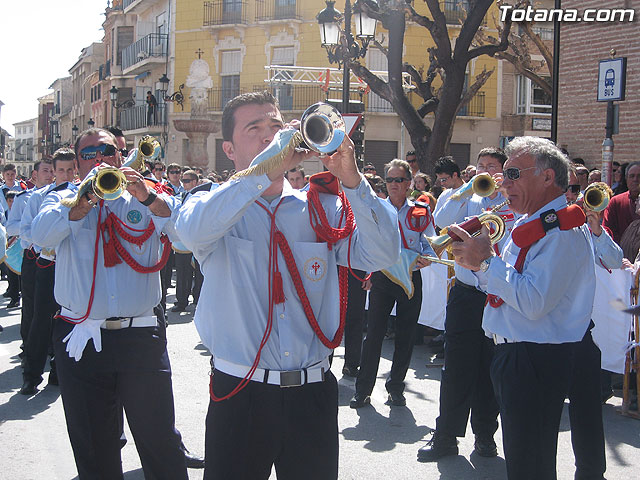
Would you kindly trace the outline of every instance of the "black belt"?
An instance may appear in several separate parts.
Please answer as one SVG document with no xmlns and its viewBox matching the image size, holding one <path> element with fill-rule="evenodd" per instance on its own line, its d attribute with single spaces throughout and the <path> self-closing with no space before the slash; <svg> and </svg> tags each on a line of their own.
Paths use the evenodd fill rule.
<svg viewBox="0 0 640 480">
<path fill-rule="evenodd" d="M 480 292 L 480 293 L 484 293 L 479 290 L 474 286 L 467 284 L 461 281 L 456 277 L 454 286 L 459 286 L 464 288 L 467 289 Z"/>
</svg>

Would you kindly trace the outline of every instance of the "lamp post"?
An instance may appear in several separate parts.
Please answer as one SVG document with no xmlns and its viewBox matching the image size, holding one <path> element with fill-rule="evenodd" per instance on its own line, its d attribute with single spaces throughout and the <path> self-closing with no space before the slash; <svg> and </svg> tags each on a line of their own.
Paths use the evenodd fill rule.
<svg viewBox="0 0 640 480">
<path fill-rule="evenodd" d="M 114 110 L 116 107 L 117 100 L 118 94 L 118 90 L 117 88 L 114 84 L 109 91 L 112 109 L 111 107 L 111 122 L 110 122 L 113 127 L 114 125 L 115 127 L 113 117 L 114 119 Z"/>
<path fill-rule="evenodd" d="M 93 128 L 95 125 L 95 123 L 91 117 L 87 123 L 89 127 L 89 128 Z"/>
<path fill-rule="evenodd" d="M 79 129 L 77 125 L 75 124 L 74 124 L 71 130 L 72 130 L 72 140 L 75 142 L 76 139 L 78 134 Z"/>
<path fill-rule="evenodd" d="M 378 10 L 377 0 L 357 0 L 352 8 L 350 0 L 345 0 L 345 11 L 344 16 L 334 8 L 335 0 L 326 0 L 326 7 L 316 17 L 320 26 L 321 40 L 322 45 L 327 51 L 329 62 L 336 63 L 343 68 L 342 114 L 349 113 L 350 91 L 350 74 L 349 61 L 365 56 L 370 42 L 375 36 L 375 31 L 377 20 L 369 17 L 363 7 L 365 3 L 370 10 Z M 353 37 L 351 28 L 352 14 L 355 14 L 356 32 L 356 39 Z M 340 23 L 344 18 L 344 28 L 341 32 Z M 356 40 L 360 41 L 360 45 Z"/>
</svg>

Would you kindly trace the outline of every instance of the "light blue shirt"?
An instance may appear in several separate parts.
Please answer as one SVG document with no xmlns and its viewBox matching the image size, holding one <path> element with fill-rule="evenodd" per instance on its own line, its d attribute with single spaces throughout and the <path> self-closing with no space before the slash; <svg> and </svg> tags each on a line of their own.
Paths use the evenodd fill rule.
<svg viewBox="0 0 640 480">
<path fill-rule="evenodd" d="M 60 203 L 60 199 L 75 196 L 75 191 L 69 188 L 61 191 L 52 191 L 45 197 L 39 212 L 32 222 L 31 235 L 34 243 L 47 248 L 56 248 L 55 298 L 58 304 L 72 312 L 78 317 L 84 315 L 87 309 L 91 291 L 99 208 L 94 208 L 82 219 L 75 221 L 69 220 L 69 209 Z M 95 294 L 89 318 L 98 320 L 107 318 L 152 315 L 152 309 L 160 302 L 161 294 L 159 272 L 149 274 L 135 272 L 126 262 L 108 268 L 104 267 L 103 240 L 99 238 L 97 250 L 97 268 L 95 280 Z M 123 246 L 140 265 L 147 266 L 156 265 L 161 255 L 160 234 L 172 223 L 170 217 L 158 217 L 126 191 L 120 198 L 103 203 L 101 221 L 104 221 L 108 212 L 112 212 L 127 225 L 138 230 L 146 228 L 152 219 L 155 226 L 155 233 L 139 248 L 124 240 L 120 239 Z M 173 212 L 179 207 L 179 199 L 162 193 L 163 200 Z M 138 237 L 141 232 L 135 232 L 125 229 Z"/>
<path fill-rule="evenodd" d="M 32 188 L 16 196 L 11 209 L 10 210 L 6 226 L 7 236 L 20 236 L 20 229 L 22 216 L 30 196 L 32 195 L 36 188 Z M 21 238 L 20 242 L 23 249 L 26 249 L 30 247 L 31 243 Z"/>
<path fill-rule="evenodd" d="M 465 197 L 458 199 L 447 198 L 440 208 L 436 211 L 435 222 L 441 228 L 445 228 L 455 223 L 459 224 L 471 217 L 476 216 L 487 210 L 505 201 L 505 197 L 499 192 L 493 200 L 488 197 L 481 197 L 475 194 L 470 197 Z M 504 221 L 506 231 L 504 236 L 497 244 L 498 252 L 501 252 L 513 227 L 515 222 L 519 215 L 514 213 L 508 205 L 503 207 L 495 213 L 501 217 Z M 471 271 L 462 267 L 456 263 L 454 268 L 456 279 L 468 285 L 479 288 L 478 278 Z"/>
<path fill-rule="evenodd" d="M 5 189 L 7 192 L 11 191 L 20 192 L 24 191 L 21 184 L 16 181 L 12 187 L 7 187 L 6 184 L 1 184 L 0 188 L 2 195 L 0 195 L 0 207 L 2 207 L 2 211 L 5 212 L 10 210 L 4 194 Z"/>
<path fill-rule="evenodd" d="M 171 183 L 172 182 L 167 182 L 167 186 L 168 185 L 173 189 L 174 193 L 174 195 L 178 196 L 185 192 L 185 189 L 182 183 L 181 183 L 177 186 Z"/>
<path fill-rule="evenodd" d="M 411 200 L 407 199 L 401 208 L 397 212 L 398 220 L 402 228 L 402 233 L 407 243 L 406 248 L 426 256 L 435 256 L 435 253 L 428 242 L 427 237 L 435 235 L 435 228 L 432 221 L 430 222 L 426 229 L 421 232 L 410 229 L 410 224 L 407 219 L 408 211 L 416 204 Z M 395 209 L 389 198 L 385 200 Z M 402 242 L 401 247 L 405 248 Z"/>
<path fill-rule="evenodd" d="M 602 234 L 598 237 L 593 234 L 591 236 L 594 249 L 595 260 L 597 266 L 611 270 L 622 268 L 623 252 L 620 246 L 614 242 L 612 238 L 603 227 Z"/>
<path fill-rule="evenodd" d="M 31 238 L 31 227 L 33 219 L 35 218 L 46 195 L 55 188 L 57 184 L 53 183 L 32 191 L 25 206 L 20 223 L 20 237 L 22 241 L 30 246 L 33 246 L 35 252 L 40 253 L 42 247 L 34 243 Z"/>
<path fill-rule="evenodd" d="M 551 343 L 555 344 L 581 341 L 590 322 L 595 292 L 595 260 L 590 231 L 586 225 L 569 230 L 552 229 L 541 239 L 532 245 L 527 253 L 522 272 L 518 273 L 514 266 L 520 249 L 508 238 L 502 257 L 493 258 L 486 273 L 487 282 L 486 291 L 503 299 L 505 303 L 497 308 L 486 305 L 483 318 L 483 327 L 488 334 L 494 333 L 513 341 L 526 341 L 536 343 Z M 541 208 L 530 217 L 525 215 L 518 220 L 514 228 L 530 221 L 539 219 L 541 213 L 550 209 L 559 210 L 567 206 L 565 196 L 561 195 Z"/>
<path fill-rule="evenodd" d="M 285 236 L 291 249 L 316 319 L 325 336 L 332 339 L 339 325 L 339 294 L 337 265 L 347 265 L 348 238 L 340 241 L 329 250 L 327 243 L 319 243 L 310 224 L 306 192 L 292 189 L 288 182 L 284 182 L 282 194 L 269 203 L 260 196 L 272 183 L 265 174 L 231 180 L 212 191 L 189 198 L 180 210 L 176 223 L 176 228 L 183 242 L 200 263 L 204 278 L 203 292 L 195 314 L 195 323 L 203 342 L 215 357 L 244 366 L 253 365 L 267 322 L 269 300 L 268 295 L 270 217 L 256 202 L 256 200 L 273 212 L 282 199 L 276 214 L 276 226 Z M 274 306 L 272 331 L 260 357 L 259 368 L 279 371 L 305 368 L 326 358 L 330 352 L 319 340 L 309 324 L 279 248 L 277 259 L 283 282 L 285 302 Z M 400 242 L 395 209 L 376 196 L 365 179 L 354 189 L 344 189 L 357 223 L 352 239 L 350 261 L 352 268 L 373 271 L 395 264 L 399 256 Z M 337 228 L 342 209 L 337 196 L 321 194 L 320 198 L 330 224 Z"/>
</svg>

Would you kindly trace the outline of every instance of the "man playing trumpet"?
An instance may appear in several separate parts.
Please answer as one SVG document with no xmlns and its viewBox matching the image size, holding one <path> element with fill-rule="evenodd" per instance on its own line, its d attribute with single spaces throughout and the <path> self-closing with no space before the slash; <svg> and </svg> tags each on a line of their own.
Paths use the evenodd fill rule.
<svg viewBox="0 0 640 480">
<path fill-rule="evenodd" d="M 314 201 L 313 176 L 309 193 L 293 189 L 283 174 L 316 153 L 291 148 L 282 161 L 264 174 L 241 174 L 262 151 L 268 152 L 282 136 L 284 124 L 275 98 L 268 91 L 240 95 L 226 105 L 222 118 L 223 149 L 240 173 L 215 190 L 190 198 L 181 209 L 176 226 L 182 242 L 192 251 L 204 271 L 204 292 L 197 306 L 195 322 L 202 339 L 213 355 L 205 451 L 205 479 L 268 479 L 274 464 L 279 479 L 336 479 L 338 474 L 337 383 L 329 368 L 329 355 L 340 340 L 340 306 L 346 307 L 346 297 L 339 294 L 337 263 L 372 272 L 393 264 L 399 256 L 400 242 L 395 211 L 389 204 L 378 198 L 356 167 L 353 144 L 347 135 L 335 153 L 320 158 L 326 167 L 340 182 L 348 202 L 333 194 L 320 193 Z M 336 233 L 355 218 L 357 225 L 350 235 L 329 243 L 320 239 L 320 230 L 310 223 L 310 209 L 320 217 L 323 230 Z M 335 179 L 325 175 L 324 181 L 335 184 Z"/>
<path fill-rule="evenodd" d="M 483 312 L 487 295 L 480 290 L 476 277 L 468 270 L 456 264 L 455 269 L 455 282 L 449 293 L 445 322 L 445 363 L 442 373 L 440 392 L 440 414 L 436 421 L 436 429 L 430 441 L 418 451 L 418 460 L 425 462 L 435 461 L 443 456 L 458 454 L 457 437 L 464 437 L 470 413 L 472 429 L 475 435 L 475 450 L 478 455 L 489 457 L 498 455 L 493 437 L 497 427 L 498 406 L 496 402 L 489 373 L 489 369 L 493 353 L 493 342 L 485 336 L 482 326 Z M 450 196 L 436 212 L 435 221 L 439 227 L 446 227 L 477 215 L 498 205 L 502 205 L 495 213 L 501 217 L 508 233 L 516 219 L 508 205 L 504 205 L 505 198 L 499 187 L 503 179 L 503 165 L 506 160 L 504 153 L 499 148 L 485 148 L 480 151 L 477 162 L 477 175 L 466 185 Z M 506 240 L 504 239 L 494 245 L 496 253 L 500 253 Z M 483 196 L 473 192 L 474 187 Z"/>
</svg>

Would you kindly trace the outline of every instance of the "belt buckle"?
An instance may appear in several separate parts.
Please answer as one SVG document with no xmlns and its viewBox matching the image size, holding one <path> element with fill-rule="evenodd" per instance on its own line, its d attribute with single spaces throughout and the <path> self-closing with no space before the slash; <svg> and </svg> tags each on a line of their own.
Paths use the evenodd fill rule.
<svg viewBox="0 0 640 480">
<path fill-rule="evenodd" d="M 117 330 L 122 329 L 122 319 L 118 319 L 116 320 L 105 320 L 105 326 L 107 330 Z"/>
<path fill-rule="evenodd" d="M 298 387 L 303 385 L 302 376 L 302 370 L 295 370 L 291 371 L 280 371 L 280 388 Z"/>
</svg>

